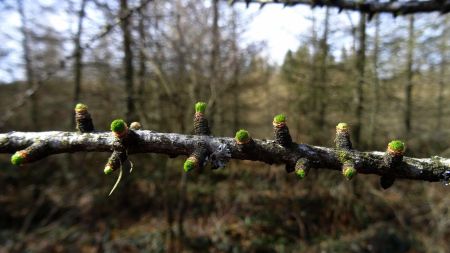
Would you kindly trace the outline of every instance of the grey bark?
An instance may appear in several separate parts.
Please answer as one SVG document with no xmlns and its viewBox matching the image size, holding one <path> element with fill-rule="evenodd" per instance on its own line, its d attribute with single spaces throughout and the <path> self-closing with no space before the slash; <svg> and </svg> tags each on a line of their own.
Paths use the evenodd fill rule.
<svg viewBox="0 0 450 253">
<path fill-rule="evenodd" d="M 341 171 L 341 159 L 343 151 L 332 148 L 293 143 L 290 147 L 284 147 L 278 144 L 273 140 L 264 140 L 254 139 L 254 148 L 245 151 L 235 142 L 235 138 L 176 134 L 178 133 L 160 133 L 147 130 L 134 131 L 134 140 L 127 145 L 128 154 L 143 153 L 157 153 L 171 156 L 188 155 L 192 153 L 200 142 L 205 144 L 210 153 L 219 150 L 223 150 L 223 155 L 229 154 L 230 159 L 258 161 L 270 164 L 294 164 L 299 158 L 305 158 L 310 161 L 311 169 L 325 169 Z M 13 132 L 0 134 L 0 153 L 11 153 L 22 150 L 35 143 L 44 150 L 39 151 L 39 156 L 34 156 L 35 160 L 39 160 L 54 154 L 80 152 L 111 152 L 115 137 L 109 132 L 87 133 L 82 134 L 73 132 L 65 132 L 54 131 L 50 132 Z M 450 159 L 436 157 L 419 159 L 419 158 L 404 157 L 402 162 L 394 171 L 387 168 L 383 159 L 385 152 L 363 152 L 355 150 L 345 151 L 345 156 L 353 161 L 358 173 L 365 174 L 388 175 L 393 177 L 426 181 L 440 181 L 448 178 L 450 174 Z"/>
</svg>

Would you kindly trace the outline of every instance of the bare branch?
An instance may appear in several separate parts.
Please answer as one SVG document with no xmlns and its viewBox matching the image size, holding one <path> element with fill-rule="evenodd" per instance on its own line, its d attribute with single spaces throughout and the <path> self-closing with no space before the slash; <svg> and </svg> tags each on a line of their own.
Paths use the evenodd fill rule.
<svg viewBox="0 0 450 253">
<path fill-rule="evenodd" d="M 437 1 L 433 0 L 419 1 L 415 0 L 409 1 L 365 1 L 343 0 L 232 0 L 231 3 L 240 2 L 244 2 L 247 4 L 254 3 L 264 5 L 270 3 L 274 3 L 283 4 L 287 6 L 292 6 L 301 4 L 305 5 L 309 5 L 313 7 L 318 6 L 322 7 L 326 6 L 339 8 L 339 10 L 352 10 L 370 14 L 379 13 L 391 13 L 394 15 L 403 15 L 407 14 L 438 11 L 444 13 L 450 12 L 450 0 Z"/>
<path fill-rule="evenodd" d="M 210 154 L 217 154 L 218 149 L 232 159 L 259 161 L 269 164 L 278 164 L 295 165 L 299 159 L 307 159 L 310 169 L 328 169 L 341 171 L 343 164 L 342 157 L 346 157 L 354 162 L 354 166 L 358 173 L 365 174 L 387 175 L 391 177 L 429 181 L 440 181 L 447 180 L 450 173 L 450 159 L 436 157 L 423 159 L 404 157 L 402 162 L 393 169 L 389 169 L 384 160 L 386 152 L 362 152 L 354 150 L 347 150 L 337 149 L 293 143 L 288 147 L 284 147 L 278 144 L 273 140 L 262 140 L 254 139 L 252 149 L 245 149 L 232 138 L 195 135 L 186 135 L 174 133 L 160 133 L 147 130 L 129 130 L 131 138 L 125 143 L 129 154 L 138 153 L 158 153 L 168 155 L 172 157 L 180 155 L 191 155 L 199 143 L 203 143 Z M 13 153 L 19 150 L 23 150 L 36 143 L 40 143 L 45 146 L 45 151 L 40 150 L 40 159 L 53 154 L 79 152 L 111 152 L 116 138 L 111 132 L 83 133 L 52 131 L 54 132 L 13 132 L 0 134 L 0 153 Z M 214 156 L 210 156 L 210 161 L 214 160 Z"/>
</svg>

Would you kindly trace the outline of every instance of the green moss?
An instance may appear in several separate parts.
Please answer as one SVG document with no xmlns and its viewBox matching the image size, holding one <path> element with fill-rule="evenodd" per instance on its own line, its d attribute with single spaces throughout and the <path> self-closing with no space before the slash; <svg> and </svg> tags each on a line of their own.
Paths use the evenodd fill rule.
<svg viewBox="0 0 450 253">
<path fill-rule="evenodd" d="M 348 124 L 346 123 L 340 122 L 342 123 L 338 123 L 338 126 L 337 124 L 336 129 L 341 130 L 347 130 L 348 128 Z"/>
<path fill-rule="evenodd" d="M 75 110 L 87 110 L 88 109 L 87 105 L 80 103 L 79 103 L 75 106 Z"/>
<path fill-rule="evenodd" d="M 405 146 L 404 142 L 403 142 L 399 140 L 394 140 L 390 142 L 389 141 L 388 147 L 389 149 L 394 151 L 396 152 L 403 153 L 405 150 Z"/>
<path fill-rule="evenodd" d="M 113 168 L 112 170 L 111 166 L 107 165 L 104 169 L 104 174 L 107 175 L 111 174 L 113 172 Z"/>
<path fill-rule="evenodd" d="M 114 120 L 111 124 L 111 131 L 119 133 L 123 132 L 126 128 L 127 126 L 125 122 L 121 119 L 118 119 Z"/>
<path fill-rule="evenodd" d="M 238 131 L 237 130 L 235 137 L 235 139 L 239 142 L 245 142 L 249 140 L 250 138 L 249 132 L 243 129 L 242 129 Z"/>
<path fill-rule="evenodd" d="M 26 160 L 24 156 L 21 152 L 17 152 L 11 156 L 11 162 L 12 164 L 17 166 L 22 165 L 25 161 Z"/>
<path fill-rule="evenodd" d="M 343 171 L 344 178 L 345 176 L 347 180 L 351 180 L 357 173 L 357 171 L 354 167 L 350 166 L 345 166 L 343 170 Z"/>
<path fill-rule="evenodd" d="M 302 179 L 306 177 L 306 171 L 303 169 L 299 169 L 295 171 L 295 173 L 299 179 Z"/>
<path fill-rule="evenodd" d="M 278 124 L 280 123 L 284 123 L 286 120 L 286 116 L 283 114 L 279 114 L 275 116 L 273 121 Z"/>
<path fill-rule="evenodd" d="M 197 102 L 195 105 L 195 111 L 198 113 L 204 113 L 206 109 L 207 105 L 205 102 Z"/>
<path fill-rule="evenodd" d="M 188 172 L 192 170 L 196 167 L 196 163 L 192 158 L 188 158 L 185 162 L 183 167 L 185 172 Z"/>
</svg>

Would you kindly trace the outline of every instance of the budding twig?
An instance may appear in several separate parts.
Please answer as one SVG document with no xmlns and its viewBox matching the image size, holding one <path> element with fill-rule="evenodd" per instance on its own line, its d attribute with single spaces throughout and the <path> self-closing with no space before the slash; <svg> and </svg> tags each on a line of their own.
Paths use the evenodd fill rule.
<svg viewBox="0 0 450 253">
<path fill-rule="evenodd" d="M 84 133 L 92 132 L 94 131 L 94 127 L 93 122 L 91 116 L 88 111 L 88 107 L 84 104 L 80 103 L 76 105 L 75 110 L 75 115 L 76 127 L 79 132 Z"/>
<path fill-rule="evenodd" d="M 276 142 L 281 145 L 285 147 L 288 147 L 292 145 L 292 139 L 290 135 L 289 130 L 286 123 L 286 116 L 282 114 L 279 114 L 274 117 L 273 121 L 274 133 Z"/>
</svg>

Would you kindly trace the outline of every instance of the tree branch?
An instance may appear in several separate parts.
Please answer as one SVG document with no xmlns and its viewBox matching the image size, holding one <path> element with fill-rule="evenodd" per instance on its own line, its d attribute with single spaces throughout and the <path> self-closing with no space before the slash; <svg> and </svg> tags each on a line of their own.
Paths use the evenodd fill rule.
<svg viewBox="0 0 450 253">
<path fill-rule="evenodd" d="M 322 7 L 327 6 L 339 8 L 339 10 L 352 10 L 370 14 L 379 13 L 391 13 L 394 15 L 400 15 L 425 12 L 431 12 L 438 11 L 444 13 L 450 12 L 450 0 L 440 0 L 412 1 L 363 1 L 341 0 L 231 0 L 230 3 L 241 2 L 245 2 L 246 4 L 255 3 L 263 5 L 270 3 L 276 3 L 283 4 L 287 6 L 292 6 L 301 4 L 308 5 L 313 7 L 318 6 Z"/>
<path fill-rule="evenodd" d="M 349 126 L 345 123 L 339 123 L 336 127 L 335 148 L 322 147 L 296 143 L 292 141 L 287 124 L 285 115 L 281 114 L 275 116 L 273 120 L 273 127 L 275 140 L 266 140 L 252 139 L 248 131 L 242 129 L 237 132 L 235 138 L 211 136 L 207 120 L 205 115 L 206 103 L 198 102 L 195 106 L 195 113 L 193 121 L 195 135 L 186 135 L 175 133 L 160 133 L 147 130 L 140 130 L 141 126 L 138 122 L 131 123 L 130 127 L 121 119 L 114 120 L 111 124 L 111 132 L 93 132 L 93 124 L 87 106 L 79 103 L 75 108 L 77 125 L 80 132 L 62 132 L 58 131 L 44 132 L 13 132 L 0 134 L 0 153 L 15 153 L 11 158 L 11 163 L 15 165 L 21 165 L 39 160 L 53 154 L 79 152 L 113 152 L 105 165 L 104 173 L 109 174 L 118 169 L 122 172 L 122 166 L 128 159 L 128 154 L 139 153 L 154 153 L 165 154 L 172 158 L 180 155 L 188 156 L 183 167 L 186 172 L 203 167 L 209 162 L 212 169 L 224 167 L 230 159 L 258 161 L 269 164 L 285 164 L 286 172 L 294 172 L 302 180 L 311 169 L 323 169 L 340 170 L 345 178 L 351 180 L 357 173 L 381 175 L 380 184 L 384 189 L 389 188 L 397 179 L 401 178 L 428 181 L 442 181 L 447 185 L 450 181 L 450 159 L 435 157 L 423 159 L 404 157 L 405 149 L 405 144 L 399 140 L 391 141 L 388 145 L 386 152 L 362 152 L 354 150 L 350 139 Z"/>
<path fill-rule="evenodd" d="M 343 165 L 341 159 L 343 150 L 330 148 L 293 143 L 290 147 L 284 147 L 272 140 L 253 140 L 255 146 L 251 149 L 244 149 L 232 138 L 195 135 L 186 135 L 174 133 L 160 133 L 147 130 L 130 130 L 131 140 L 127 145 L 129 154 L 138 153 L 156 153 L 165 154 L 170 156 L 187 155 L 191 154 L 199 143 L 205 143 L 212 160 L 224 157 L 231 159 L 258 161 L 270 164 L 285 164 L 290 165 L 295 164 L 297 160 L 304 158 L 308 160 L 311 169 L 328 169 L 340 171 Z M 116 138 L 111 132 L 86 133 L 66 132 L 53 131 L 51 132 L 13 132 L 0 134 L 0 153 L 13 153 L 27 148 L 36 143 L 45 143 L 44 150 L 33 160 L 38 160 L 53 154 L 79 152 L 111 152 Z M 446 180 L 450 171 L 450 159 L 436 157 L 423 159 L 404 157 L 402 163 L 393 170 L 388 170 L 383 159 L 385 152 L 362 152 L 354 150 L 346 150 L 345 155 L 354 162 L 355 169 L 362 174 L 389 175 L 393 177 L 426 181 L 439 181 Z"/>
</svg>

